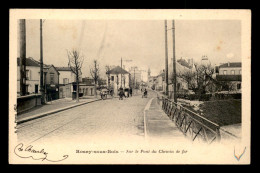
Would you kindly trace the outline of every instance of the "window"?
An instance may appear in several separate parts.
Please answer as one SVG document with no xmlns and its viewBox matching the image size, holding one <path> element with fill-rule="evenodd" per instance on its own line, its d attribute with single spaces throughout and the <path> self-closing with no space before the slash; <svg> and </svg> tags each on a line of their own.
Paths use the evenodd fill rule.
<svg viewBox="0 0 260 173">
<path fill-rule="evenodd" d="M 235 70 L 231 70 L 231 74 L 234 75 L 235 75 Z"/>
<path fill-rule="evenodd" d="M 54 74 L 52 73 L 50 73 L 50 83 L 53 84 L 54 84 Z"/>
<path fill-rule="evenodd" d="M 177 85 L 177 90 L 180 90 L 181 86 L 181 84 L 179 82 Z"/>
<path fill-rule="evenodd" d="M 26 92 L 28 95 L 29 91 L 29 85 L 26 85 Z"/>
<path fill-rule="evenodd" d="M 114 81 L 114 76 L 111 76 L 111 81 Z"/>
<path fill-rule="evenodd" d="M 225 76 L 227 74 L 227 70 L 224 70 L 223 73 Z"/>
<path fill-rule="evenodd" d="M 29 80 L 29 75 L 30 71 L 28 70 L 26 70 L 26 80 Z"/>
<path fill-rule="evenodd" d="M 38 84 L 35 84 L 35 93 L 38 93 Z"/>
<path fill-rule="evenodd" d="M 237 89 L 240 90 L 241 88 L 241 83 L 237 84 Z"/>
<path fill-rule="evenodd" d="M 63 84 L 68 84 L 69 82 L 68 78 L 63 78 Z"/>
</svg>

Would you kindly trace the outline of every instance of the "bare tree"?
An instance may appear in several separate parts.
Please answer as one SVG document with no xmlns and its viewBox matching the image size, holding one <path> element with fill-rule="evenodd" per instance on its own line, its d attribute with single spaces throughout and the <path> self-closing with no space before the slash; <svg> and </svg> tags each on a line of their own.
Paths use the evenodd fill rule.
<svg viewBox="0 0 260 173">
<path fill-rule="evenodd" d="M 97 92 L 96 89 L 97 91 L 96 87 L 98 82 L 99 76 L 99 71 L 100 71 L 98 62 L 96 61 L 98 60 L 94 60 L 93 63 L 93 68 L 90 69 L 90 73 L 93 79 L 94 79 L 95 87 L 95 96 L 97 96 Z"/>
<path fill-rule="evenodd" d="M 209 64 L 205 65 L 201 64 L 194 63 L 195 70 L 186 70 L 182 72 L 178 72 L 176 76 L 184 80 L 188 84 L 188 88 L 192 90 L 197 94 L 201 95 L 206 93 L 207 87 L 208 85 L 212 84 L 212 76 L 214 72 L 214 68 Z"/>
<path fill-rule="evenodd" d="M 80 55 L 80 52 L 76 50 L 68 51 L 67 49 L 68 61 L 69 59 L 68 65 L 73 73 L 75 74 L 76 78 L 76 82 L 77 86 L 76 91 L 76 101 L 79 102 L 79 79 L 81 74 L 81 70 L 84 59 L 84 56 Z"/>
</svg>

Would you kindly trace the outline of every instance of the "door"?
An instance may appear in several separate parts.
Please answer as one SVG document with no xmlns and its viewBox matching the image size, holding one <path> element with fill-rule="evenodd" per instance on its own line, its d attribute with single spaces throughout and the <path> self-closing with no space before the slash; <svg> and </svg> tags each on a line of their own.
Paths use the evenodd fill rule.
<svg viewBox="0 0 260 173">
<path fill-rule="evenodd" d="M 35 84 L 35 93 L 38 93 L 38 84 Z"/>
<path fill-rule="evenodd" d="M 68 88 L 66 88 L 66 97 L 70 97 L 70 89 Z"/>
</svg>

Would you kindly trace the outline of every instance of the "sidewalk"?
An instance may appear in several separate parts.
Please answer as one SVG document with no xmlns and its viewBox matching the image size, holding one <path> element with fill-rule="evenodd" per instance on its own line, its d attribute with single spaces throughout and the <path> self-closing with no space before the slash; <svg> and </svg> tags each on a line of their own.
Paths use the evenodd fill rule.
<svg viewBox="0 0 260 173">
<path fill-rule="evenodd" d="M 145 126 L 145 133 L 146 137 L 150 140 L 169 140 L 179 142 L 188 140 L 184 135 L 168 117 L 162 110 L 158 104 L 156 98 L 154 98 L 151 102 L 150 108 L 145 108 L 148 110 L 144 110 Z"/>
<path fill-rule="evenodd" d="M 46 116 L 52 114 L 69 109 L 82 105 L 100 100 L 101 100 L 98 96 L 97 98 L 91 97 L 93 98 L 83 98 L 79 99 L 79 102 L 76 102 L 76 100 L 72 100 L 71 98 L 65 98 L 56 100 L 49 102 L 46 103 L 46 105 L 36 106 L 38 107 L 33 108 L 30 110 L 23 113 L 17 115 L 16 122 L 18 124 L 20 124 L 28 121 Z"/>
</svg>

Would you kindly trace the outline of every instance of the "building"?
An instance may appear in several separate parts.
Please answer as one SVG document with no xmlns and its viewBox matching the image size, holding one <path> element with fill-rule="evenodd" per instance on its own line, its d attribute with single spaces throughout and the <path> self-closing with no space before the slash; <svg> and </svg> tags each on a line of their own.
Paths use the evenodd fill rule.
<svg viewBox="0 0 260 173">
<path fill-rule="evenodd" d="M 228 62 L 215 67 L 215 73 L 213 77 L 219 82 L 226 83 L 226 86 L 222 86 L 222 90 L 227 90 L 232 91 L 241 92 L 242 74 L 242 66 L 241 62 Z"/>
<path fill-rule="evenodd" d="M 26 94 L 35 94 L 40 93 L 40 65 L 32 58 L 26 58 Z M 17 94 L 20 94 L 20 58 L 17 58 Z"/>
<path fill-rule="evenodd" d="M 165 83 L 166 85 L 165 80 L 165 74 L 164 70 L 162 71 L 161 71 L 159 75 L 156 77 L 155 86 L 155 90 L 160 91 L 165 91 L 164 87 L 165 89 Z"/>
<path fill-rule="evenodd" d="M 46 98 L 46 101 L 54 100 L 59 98 L 59 73 L 55 67 L 56 66 L 43 64 L 43 87 Z M 26 90 L 27 94 L 36 94 L 40 93 L 40 62 L 30 57 L 26 59 Z M 17 58 L 18 69 L 17 74 L 18 74 L 17 79 L 17 81 L 21 81 L 20 80 L 20 58 Z M 17 89 L 19 94 L 20 89 L 19 82 L 17 84 Z"/>
<path fill-rule="evenodd" d="M 90 85 L 95 83 L 93 78 L 87 77 L 83 78 L 82 79 L 82 83 L 84 83 Z"/>
<path fill-rule="evenodd" d="M 131 67 L 129 70 L 129 72 L 131 76 L 131 82 L 132 80 L 131 84 L 133 88 L 138 87 L 142 82 L 142 71 L 137 68 L 139 67 Z"/>
<path fill-rule="evenodd" d="M 84 77 L 86 78 L 82 78 L 82 82 L 80 84 L 79 93 L 82 93 L 83 96 L 94 96 L 95 94 L 95 84 L 94 79 L 93 79 L 89 77 Z"/>
<path fill-rule="evenodd" d="M 56 68 L 60 75 L 59 76 L 59 96 L 60 98 L 64 98 L 67 97 L 72 98 L 72 94 L 74 91 L 75 93 L 77 88 L 76 81 L 76 76 L 69 67 L 56 67 Z M 80 71 L 79 82 L 82 82 L 82 74 Z"/>
<path fill-rule="evenodd" d="M 151 76 L 151 71 L 149 67 L 148 71 L 147 80 L 147 84 L 148 88 L 155 89 L 155 84 L 157 77 L 155 76 Z"/>
<path fill-rule="evenodd" d="M 118 66 L 116 66 L 116 67 L 106 72 L 107 76 L 107 86 L 114 91 L 114 94 L 117 95 L 118 93 L 118 89 L 122 87 L 123 89 L 130 88 L 130 78 L 131 74 L 129 72 Z M 122 74 L 122 79 L 121 77 Z"/>
<path fill-rule="evenodd" d="M 56 68 L 52 65 L 45 65 L 43 66 L 44 78 L 44 87 L 46 96 L 46 100 L 49 101 L 59 99 L 59 74 L 60 74 Z"/>
</svg>

